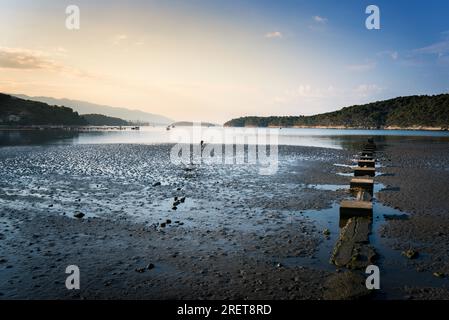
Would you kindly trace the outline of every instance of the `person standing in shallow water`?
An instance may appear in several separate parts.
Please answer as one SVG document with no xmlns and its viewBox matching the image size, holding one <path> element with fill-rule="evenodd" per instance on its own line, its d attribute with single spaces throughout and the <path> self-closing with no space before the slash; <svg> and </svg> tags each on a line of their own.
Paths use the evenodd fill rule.
<svg viewBox="0 0 449 320">
<path fill-rule="evenodd" d="M 205 144 L 204 146 L 204 142 L 202 139 L 200 142 L 200 156 L 202 159 L 202 154 Z M 193 153 L 190 153 L 190 164 L 193 165 Z"/>
</svg>

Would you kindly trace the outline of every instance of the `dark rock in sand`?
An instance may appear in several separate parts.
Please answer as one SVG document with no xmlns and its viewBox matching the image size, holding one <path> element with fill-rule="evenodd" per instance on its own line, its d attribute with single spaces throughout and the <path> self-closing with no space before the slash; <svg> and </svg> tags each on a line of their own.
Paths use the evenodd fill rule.
<svg viewBox="0 0 449 320">
<path fill-rule="evenodd" d="M 180 200 L 181 203 L 184 203 L 186 198 L 187 197 L 181 197 Z"/>
<path fill-rule="evenodd" d="M 166 227 L 166 223 L 161 223 L 160 226 L 161 228 L 165 228 Z"/>
<path fill-rule="evenodd" d="M 166 224 L 171 224 L 172 221 L 169 219 L 167 219 L 166 222 Z"/>
<path fill-rule="evenodd" d="M 147 265 L 146 268 L 146 269 L 150 270 L 154 268 L 155 267 L 153 263 L 151 263 Z"/>
<path fill-rule="evenodd" d="M 172 209 L 173 210 L 177 210 L 177 206 L 173 206 Z"/>
<path fill-rule="evenodd" d="M 80 219 L 84 217 L 86 215 L 84 213 L 80 212 L 76 212 L 74 215 L 74 217 Z"/>
<path fill-rule="evenodd" d="M 410 259 L 414 259 L 418 257 L 419 253 L 416 251 L 412 249 L 408 249 L 410 250 L 403 251 L 402 254 L 403 255 Z"/>
<path fill-rule="evenodd" d="M 435 272 L 434 271 L 433 276 L 440 278 L 444 278 L 445 276 L 443 273 L 439 272 Z"/>
<path fill-rule="evenodd" d="M 161 182 L 157 182 L 153 184 L 153 187 L 158 186 L 162 185 L 161 184 Z"/>
</svg>

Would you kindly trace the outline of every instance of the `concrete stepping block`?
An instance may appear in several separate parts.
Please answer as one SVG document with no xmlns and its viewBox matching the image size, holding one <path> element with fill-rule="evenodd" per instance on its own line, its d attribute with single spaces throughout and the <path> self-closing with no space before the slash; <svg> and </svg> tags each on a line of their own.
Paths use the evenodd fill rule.
<svg viewBox="0 0 449 320">
<path fill-rule="evenodd" d="M 367 167 L 374 168 L 375 166 L 375 161 L 373 160 L 359 160 L 358 162 L 358 166 L 361 167 Z"/>
<path fill-rule="evenodd" d="M 374 182 L 374 180 L 372 179 L 360 178 L 352 178 L 350 182 L 350 188 L 353 189 L 363 189 L 371 193 L 373 192 Z"/>
<path fill-rule="evenodd" d="M 355 200 L 343 200 L 340 204 L 340 215 L 347 216 L 347 215 L 354 216 L 368 216 L 372 215 L 373 211 L 373 206 L 371 201 Z"/>
<path fill-rule="evenodd" d="M 361 156 L 366 156 L 373 157 L 373 152 L 371 151 L 362 151 L 361 154 Z"/>
<path fill-rule="evenodd" d="M 361 167 L 357 167 L 353 169 L 354 171 L 354 176 L 369 176 L 374 177 L 375 175 L 375 168 Z"/>
<path fill-rule="evenodd" d="M 345 267 L 349 269 L 364 269 L 375 261 L 376 253 L 373 248 L 369 244 L 369 236 L 371 232 L 371 225 L 372 221 L 371 218 L 361 217 L 353 217 L 347 221 L 346 225 L 341 230 L 339 239 L 334 248 L 330 261 L 338 267 Z"/>
</svg>

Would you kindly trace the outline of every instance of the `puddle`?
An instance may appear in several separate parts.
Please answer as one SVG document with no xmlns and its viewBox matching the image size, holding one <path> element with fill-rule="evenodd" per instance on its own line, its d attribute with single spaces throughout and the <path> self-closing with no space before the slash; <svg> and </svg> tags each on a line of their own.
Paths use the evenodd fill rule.
<svg viewBox="0 0 449 320">
<path fill-rule="evenodd" d="M 354 177 L 354 173 L 346 173 L 338 172 L 335 174 L 342 176 L 350 177 Z"/>
<path fill-rule="evenodd" d="M 409 215 L 401 211 L 384 205 L 374 201 L 373 203 L 372 232 L 370 236 L 370 243 L 375 249 L 378 256 L 376 263 L 379 267 L 381 272 L 381 290 L 377 294 L 376 298 L 381 299 L 395 299 L 404 298 L 398 288 L 408 286 L 431 286 L 440 287 L 449 282 L 448 279 L 437 279 L 429 272 L 418 272 L 413 266 L 409 265 L 409 260 L 402 256 L 401 251 L 392 249 L 388 244 L 388 239 L 382 238 L 379 231 L 382 226 L 387 223 L 388 218 L 394 217 L 401 219 L 407 219 Z M 311 257 L 289 257 L 282 262 L 287 266 L 303 266 L 333 272 L 338 268 L 330 262 L 330 258 L 336 243 L 339 237 L 340 230 L 345 224 L 347 220 L 340 220 L 339 203 L 334 203 L 331 208 L 322 210 L 310 210 L 302 212 L 304 217 L 314 222 L 318 230 L 322 230 L 329 229 L 330 235 L 326 238 L 323 234 L 323 239 L 316 253 Z M 376 188 L 381 190 L 381 185 Z"/>
<path fill-rule="evenodd" d="M 335 191 L 348 189 L 348 185 L 343 185 L 325 184 L 302 184 L 301 187 L 303 188 L 320 190 L 327 191 Z"/>
<path fill-rule="evenodd" d="M 351 165 L 345 164 L 341 164 L 335 163 L 332 165 L 339 167 L 341 167 L 352 168 L 356 163 L 357 162 L 353 160 Z"/>
</svg>

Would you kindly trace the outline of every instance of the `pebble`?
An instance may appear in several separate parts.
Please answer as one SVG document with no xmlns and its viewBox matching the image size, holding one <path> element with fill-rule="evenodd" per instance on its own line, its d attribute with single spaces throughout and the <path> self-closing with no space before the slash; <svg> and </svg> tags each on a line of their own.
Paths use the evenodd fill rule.
<svg viewBox="0 0 449 320">
<path fill-rule="evenodd" d="M 151 263 L 147 265 L 146 268 L 146 269 L 150 270 L 154 268 L 155 267 L 153 263 Z"/>
<path fill-rule="evenodd" d="M 410 250 L 403 251 L 402 254 L 403 255 L 410 259 L 414 259 L 418 257 L 418 252 L 412 249 L 408 249 Z"/>
<path fill-rule="evenodd" d="M 84 217 L 85 215 L 84 213 L 80 212 L 75 212 L 74 217 L 80 219 Z"/>
</svg>

